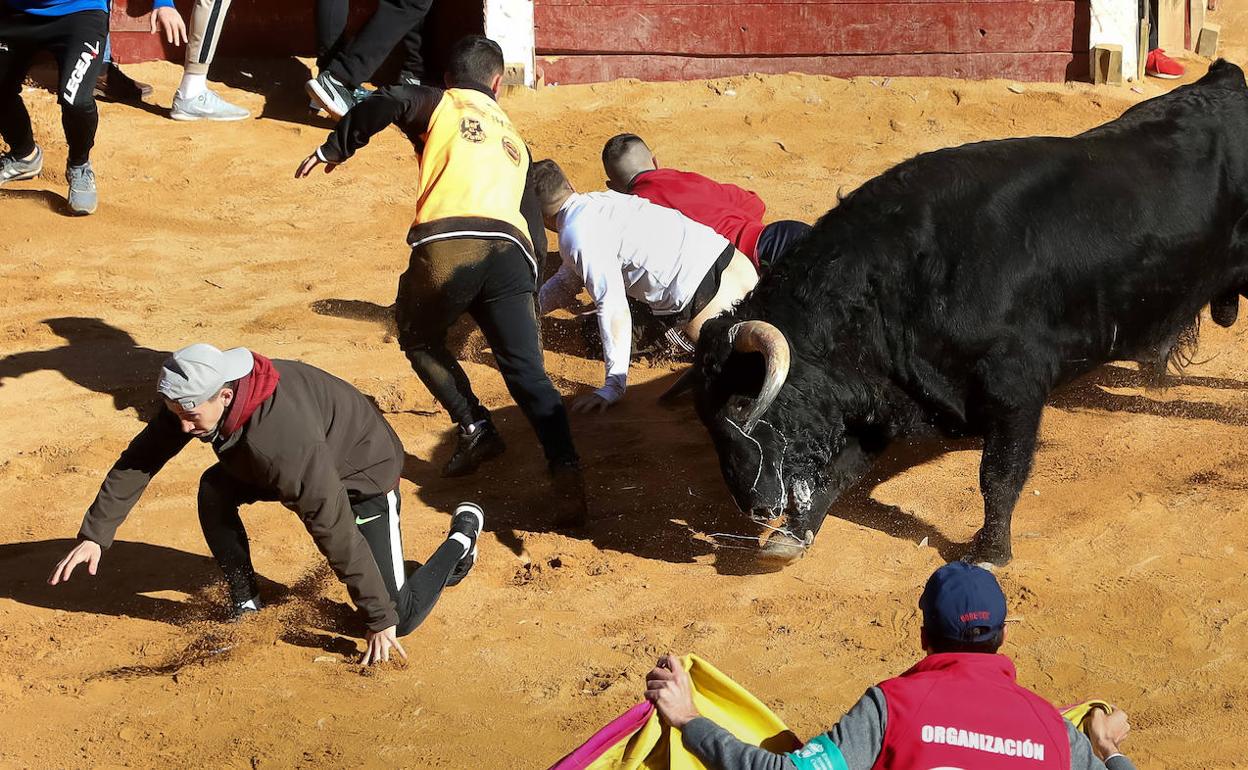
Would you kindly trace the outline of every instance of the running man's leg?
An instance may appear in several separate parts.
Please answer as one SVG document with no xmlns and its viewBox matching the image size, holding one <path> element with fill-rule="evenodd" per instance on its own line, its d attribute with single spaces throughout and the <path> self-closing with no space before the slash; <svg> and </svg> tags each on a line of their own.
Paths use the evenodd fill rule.
<svg viewBox="0 0 1248 770">
<path fill-rule="evenodd" d="M 465 538 L 452 535 L 438 547 L 428 561 L 410 575 L 405 574 L 400 523 L 401 501 L 397 489 L 387 493 L 352 504 L 356 525 L 368 544 L 390 595 L 395 604 L 399 620 L 395 633 L 400 636 L 408 634 L 422 623 L 436 604 L 457 566 L 475 546 L 475 542 L 463 542 Z"/>
<path fill-rule="evenodd" d="M 421 29 L 433 0 L 380 0 L 376 11 L 357 35 L 329 65 L 327 71 L 350 89 L 356 87 L 369 80 L 400 40 L 404 40 L 407 53 L 405 69 L 414 66 L 419 68 L 413 75 L 424 78 L 423 63 L 419 55 Z"/>
<path fill-rule="evenodd" d="M 484 263 L 490 242 L 464 238 L 432 242 L 413 249 L 408 269 L 400 277 L 396 302 L 396 317 L 399 344 L 420 379 L 457 424 L 464 426 L 489 417 L 473 392 L 467 376 L 453 354 L 446 347 L 447 333 L 476 297 L 485 273 Z"/>
<path fill-rule="evenodd" d="M 198 495 L 199 519 L 206 543 L 226 578 L 232 608 L 236 615 L 246 611 L 259 609 L 258 587 L 250 554 L 249 541 L 239 513 L 239 507 L 263 499 L 265 495 L 235 479 L 218 463 L 209 468 L 201 477 Z"/>
<path fill-rule="evenodd" d="M 411 27 L 398 44 L 404 54 L 398 79 L 398 85 L 410 85 L 429 84 L 429 74 L 425 69 L 422 51 L 423 45 L 424 17 Z"/>
<path fill-rule="evenodd" d="M 497 240 L 490 255 L 488 276 L 480 295 L 469 310 L 486 337 L 510 393 L 535 430 L 550 466 L 577 465 L 578 459 L 572 440 L 567 413 L 560 395 L 551 382 L 545 370 L 534 300 L 534 282 L 529 262 L 521 249 L 508 241 Z"/>
<path fill-rule="evenodd" d="M 88 162 L 98 127 L 99 117 L 93 91 L 96 80 L 104 62 L 103 54 L 108 34 L 108 14 L 102 11 L 84 11 L 60 17 L 54 40 L 49 46 L 57 58 L 59 68 L 58 101 L 61 106 L 63 126 L 68 146 L 68 166 L 80 166 Z"/>
<path fill-rule="evenodd" d="M 183 78 L 175 94 L 170 116 L 174 119 L 184 121 L 202 120 L 225 121 L 241 120 L 250 116 L 250 111 L 228 102 L 207 87 L 207 77 L 232 0 L 196 0 L 191 13 Z"/>
<path fill-rule="evenodd" d="M 21 96 L 22 86 L 37 48 L 32 39 L 34 27 L 40 20 L 32 15 L 6 11 L 0 7 L 0 135 L 9 146 L 8 155 L 16 159 L 28 158 L 34 155 L 37 149 L 30 118 Z M 14 178 L 30 178 L 32 169 L 14 169 Z M 0 185 L 8 180 L 0 176 Z M 5 168 L 0 166 L 0 173 L 5 173 Z"/>
<path fill-rule="evenodd" d="M 48 47 L 56 58 L 59 66 L 58 102 L 61 106 L 62 124 L 68 147 L 66 178 L 69 185 L 67 200 L 70 212 L 82 215 L 94 213 L 98 202 L 94 172 L 89 161 L 99 123 L 99 115 L 94 96 L 94 88 L 104 62 L 103 55 L 108 33 L 108 13 L 98 10 L 75 12 L 56 19 L 50 26 Z"/>
<path fill-rule="evenodd" d="M 347 43 L 345 31 L 349 15 L 349 0 L 316 0 L 315 6 L 316 50 L 317 55 L 316 64 L 318 71 L 324 69 L 341 51 Z"/>
</svg>

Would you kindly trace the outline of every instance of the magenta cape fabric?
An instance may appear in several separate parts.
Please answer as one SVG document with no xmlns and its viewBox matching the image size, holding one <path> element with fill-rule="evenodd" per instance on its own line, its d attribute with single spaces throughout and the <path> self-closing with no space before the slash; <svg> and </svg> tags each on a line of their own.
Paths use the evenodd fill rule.
<svg viewBox="0 0 1248 770">
<path fill-rule="evenodd" d="M 647 701 L 634 706 L 593 735 L 590 739 L 552 766 L 549 770 L 584 770 L 608 749 L 644 726 L 649 719 L 654 707 Z"/>
</svg>

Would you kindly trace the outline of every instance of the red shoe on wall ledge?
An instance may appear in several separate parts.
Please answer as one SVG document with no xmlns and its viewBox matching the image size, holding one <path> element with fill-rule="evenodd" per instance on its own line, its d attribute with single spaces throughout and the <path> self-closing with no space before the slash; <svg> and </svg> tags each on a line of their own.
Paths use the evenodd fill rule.
<svg viewBox="0 0 1248 770">
<path fill-rule="evenodd" d="M 1167 56 L 1163 49 L 1155 49 L 1149 52 L 1146 62 L 1145 71 L 1148 76 L 1166 79 L 1177 79 L 1184 74 L 1185 68 L 1175 60 Z"/>
</svg>

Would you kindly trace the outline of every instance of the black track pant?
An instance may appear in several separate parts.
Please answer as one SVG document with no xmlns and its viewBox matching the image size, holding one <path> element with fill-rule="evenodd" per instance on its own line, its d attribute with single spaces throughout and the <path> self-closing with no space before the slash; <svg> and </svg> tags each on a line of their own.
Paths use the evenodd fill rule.
<svg viewBox="0 0 1248 770">
<path fill-rule="evenodd" d="M 88 162 L 98 126 L 98 113 L 92 90 L 103 63 L 108 31 L 108 15 L 102 11 L 84 11 L 61 16 L 45 16 L 0 10 L 0 134 L 13 153 L 23 158 L 33 152 L 36 146 L 29 115 L 21 97 L 22 85 L 36 53 L 46 49 L 55 57 L 59 70 L 57 97 L 62 109 L 62 123 L 68 146 L 70 166 Z"/>
<path fill-rule="evenodd" d="M 364 500 L 351 502 L 356 524 L 369 546 L 398 614 L 397 634 L 406 635 L 422 623 L 438 600 L 447 579 L 463 555 L 463 545 L 448 539 L 441 544 L 426 563 L 410 575 L 405 574 L 400 527 L 400 499 L 397 490 Z M 243 601 L 256 595 L 257 588 L 246 531 L 239 515 L 239 506 L 263 500 L 274 500 L 272 495 L 235 479 L 218 463 L 201 476 L 198 499 L 199 517 L 206 542 L 226 577 L 233 600 Z"/>
<path fill-rule="evenodd" d="M 398 43 L 402 40 L 404 51 L 403 71 L 422 79 L 427 78 L 421 53 L 423 25 L 433 0 L 380 0 L 374 14 L 354 38 L 348 41 L 343 36 L 350 0 L 317 0 L 316 11 L 318 42 L 318 68 L 327 70 L 344 84 L 353 87 L 370 80 Z"/>
<path fill-rule="evenodd" d="M 794 220 L 783 220 L 766 225 L 761 232 L 757 241 L 756 254 L 760 270 L 764 270 L 776 264 L 779 259 L 811 230 L 811 224 Z"/>
<path fill-rule="evenodd" d="M 447 331 L 467 311 L 485 335 L 510 393 L 533 427 L 550 465 L 576 463 L 577 458 L 563 401 L 545 371 L 534 300 L 535 285 L 529 262 L 522 249 L 510 241 L 499 239 L 451 238 L 422 244 L 413 249 L 408 269 L 399 280 L 396 309 L 399 343 L 418 376 L 455 422 L 464 425 L 489 416 L 474 394 L 465 372 L 446 346 Z"/>
</svg>

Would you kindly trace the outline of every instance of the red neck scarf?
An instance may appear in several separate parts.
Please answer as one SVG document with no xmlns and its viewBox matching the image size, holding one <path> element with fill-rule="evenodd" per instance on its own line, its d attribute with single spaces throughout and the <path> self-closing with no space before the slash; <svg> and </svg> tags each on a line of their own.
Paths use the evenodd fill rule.
<svg viewBox="0 0 1248 770">
<path fill-rule="evenodd" d="M 228 437 L 244 425 L 259 406 L 274 393 L 280 378 L 280 374 L 273 365 L 270 359 L 253 352 L 254 365 L 252 371 L 239 381 L 233 401 L 220 429 L 221 434 Z"/>
</svg>

